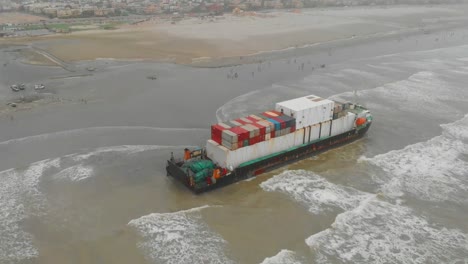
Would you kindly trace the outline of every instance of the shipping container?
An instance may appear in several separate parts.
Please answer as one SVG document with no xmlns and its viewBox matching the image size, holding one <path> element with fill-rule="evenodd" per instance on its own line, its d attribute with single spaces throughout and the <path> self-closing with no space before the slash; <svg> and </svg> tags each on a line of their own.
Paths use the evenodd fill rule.
<svg viewBox="0 0 468 264">
<path fill-rule="evenodd" d="M 222 151 L 218 151 L 217 153 L 221 153 L 222 157 L 217 158 L 212 160 L 218 163 L 218 158 L 221 162 L 225 161 L 227 168 L 234 168 L 245 162 L 249 161 L 269 155 L 275 153 L 286 150 L 294 146 L 295 140 L 295 134 L 288 134 L 288 135 L 266 141 L 260 142 L 254 145 L 246 147 L 240 148 L 234 151 L 229 151 L 226 153 Z"/>
<path fill-rule="evenodd" d="M 248 137 L 249 139 L 254 137 L 255 135 L 255 130 L 256 128 L 250 125 L 245 125 L 241 127 L 246 130 L 247 132 L 248 130 L 248 135 L 249 135 Z"/>
<path fill-rule="evenodd" d="M 256 120 L 257 122 L 260 121 L 264 120 L 264 118 L 262 118 L 256 115 L 250 115 L 247 117 L 251 120 Z"/>
<path fill-rule="evenodd" d="M 267 111 L 263 113 L 265 114 L 264 115 L 268 116 L 269 117 L 277 117 L 282 114 L 280 113 L 278 113 L 274 111 Z"/>
<path fill-rule="evenodd" d="M 230 120 L 230 121 L 225 122 L 231 126 L 231 127 L 235 127 L 242 126 L 242 123 L 238 122 L 234 120 Z"/>
<path fill-rule="evenodd" d="M 280 123 L 277 121 L 271 118 L 270 118 L 266 120 L 268 120 L 268 121 L 274 124 L 274 130 L 277 131 L 281 130 L 281 123 Z"/>
<path fill-rule="evenodd" d="M 266 133 L 266 128 L 263 124 L 262 126 L 262 123 L 253 123 L 251 124 L 259 129 L 259 135 L 265 135 Z"/>
<path fill-rule="evenodd" d="M 245 125 L 250 123 L 246 122 L 240 118 L 236 119 L 234 121 L 242 125 Z"/>
<path fill-rule="evenodd" d="M 286 127 L 291 127 L 295 126 L 296 122 L 295 124 L 295 118 L 285 115 L 282 115 L 277 117 L 282 120 L 286 123 Z"/>
<path fill-rule="evenodd" d="M 344 116 L 334 120 L 332 120 L 332 129 L 331 136 L 333 136 L 341 134 L 352 129 L 353 129 L 355 123 L 356 115 L 353 113 L 348 113 L 348 114 Z"/>
<path fill-rule="evenodd" d="M 222 132 L 225 130 L 230 128 L 229 126 L 219 123 L 221 124 L 216 124 L 211 126 L 211 139 L 215 140 L 216 142 L 220 143 L 222 139 Z M 226 128 L 227 127 L 229 128 Z"/>
<path fill-rule="evenodd" d="M 277 103 L 275 109 L 289 116 L 295 118 L 296 125 L 296 129 L 298 129 L 332 119 L 333 115 L 334 102 L 330 100 L 311 95 L 312 96 L 308 96 L 286 101 Z"/>
<path fill-rule="evenodd" d="M 294 132 L 295 136 L 295 141 L 294 145 L 297 146 L 301 145 L 305 143 L 305 135 L 304 133 L 305 129 L 303 128 L 298 130 L 297 130 Z"/>
<path fill-rule="evenodd" d="M 273 129 L 274 131 L 274 124 L 271 124 L 273 123 L 266 121 L 268 120 L 263 120 L 256 123 L 264 127 L 265 129 L 264 135 L 265 134 L 270 133 Z"/>
<path fill-rule="evenodd" d="M 331 121 L 325 121 L 327 122 L 322 122 L 321 125 L 320 138 L 330 137 L 328 136 L 330 136 L 331 128 Z"/>
<path fill-rule="evenodd" d="M 277 121 L 280 125 L 280 129 L 283 129 L 287 127 L 286 122 L 282 119 L 278 117 L 271 117 L 271 119 Z"/>
<path fill-rule="evenodd" d="M 246 123 L 250 124 L 254 122 L 245 117 L 243 117 L 239 119 Z"/>
<path fill-rule="evenodd" d="M 236 142 L 232 143 L 234 142 L 230 142 L 223 140 L 222 142 L 222 146 L 223 146 L 230 150 L 234 150 L 238 149 L 238 143 Z"/>
<path fill-rule="evenodd" d="M 240 127 L 234 127 L 229 130 L 233 132 L 238 135 L 238 141 L 243 140 L 248 140 L 249 136 L 249 131 L 248 131 L 243 128 L 239 126 Z"/>
<path fill-rule="evenodd" d="M 235 133 L 229 130 L 224 130 L 222 134 L 222 139 L 223 141 L 232 142 L 230 143 L 238 142 L 238 135 Z"/>
<path fill-rule="evenodd" d="M 321 126 L 320 124 L 317 124 L 310 126 L 310 134 L 308 138 L 308 141 L 311 142 L 319 139 L 321 130 Z"/>
</svg>

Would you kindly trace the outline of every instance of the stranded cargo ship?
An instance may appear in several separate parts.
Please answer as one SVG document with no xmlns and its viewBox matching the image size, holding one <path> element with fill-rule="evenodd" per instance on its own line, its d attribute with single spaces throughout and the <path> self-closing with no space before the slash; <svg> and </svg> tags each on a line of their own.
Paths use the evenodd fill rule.
<svg viewBox="0 0 468 264">
<path fill-rule="evenodd" d="M 193 150 L 185 149 L 184 159 L 176 159 L 172 154 L 166 165 L 167 175 L 173 177 L 181 182 L 194 192 L 199 193 L 217 188 L 264 173 L 284 165 L 319 153 L 334 147 L 340 146 L 360 138 L 366 133 L 372 122 L 372 115 L 368 109 L 350 102 L 342 103 L 311 95 L 277 103 L 274 110 L 266 111 L 211 126 L 211 139 L 207 140 L 206 147 Z"/>
</svg>

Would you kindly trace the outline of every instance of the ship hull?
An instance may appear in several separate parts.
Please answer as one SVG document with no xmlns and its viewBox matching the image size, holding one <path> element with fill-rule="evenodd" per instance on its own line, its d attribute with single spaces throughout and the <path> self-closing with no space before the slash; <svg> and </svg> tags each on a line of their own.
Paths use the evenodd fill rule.
<svg viewBox="0 0 468 264">
<path fill-rule="evenodd" d="M 167 175 L 172 177 L 184 184 L 195 193 L 200 193 L 220 188 L 230 184 L 250 178 L 273 170 L 300 160 L 319 154 L 328 150 L 348 144 L 363 137 L 367 132 L 371 124 L 370 122 L 360 129 L 354 129 L 344 133 L 315 142 L 304 145 L 289 151 L 284 152 L 269 158 L 250 163 L 247 165 L 238 167 L 230 174 L 217 180 L 215 184 L 206 185 L 198 188 L 190 185 L 189 176 L 181 169 L 180 165 L 170 160 L 168 160 L 166 168 Z"/>
</svg>

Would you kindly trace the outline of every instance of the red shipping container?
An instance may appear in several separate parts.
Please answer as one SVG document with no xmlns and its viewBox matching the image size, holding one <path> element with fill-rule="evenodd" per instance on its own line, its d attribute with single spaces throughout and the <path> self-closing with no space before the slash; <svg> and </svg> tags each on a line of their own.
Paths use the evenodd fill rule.
<svg viewBox="0 0 468 264">
<path fill-rule="evenodd" d="M 246 140 L 249 139 L 249 131 L 246 130 L 241 127 L 234 127 L 229 130 L 231 131 L 238 135 L 238 141 Z"/>
<path fill-rule="evenodd" d="M 222 131 L 227 129 L 225 127 L 218 125 L 220 124 L 216 124 L 211 126 L 211 139 L 220 144 L 220 142 L 222 138 Z"/>
<path fill-rule="evenodd" d="M 213 137 L 211 139 L 217 143 L 221 145 L 222 143 L 222 138 L 215 137 L 211 136 Z"/>
<path fill-rule="evenodd" d="M 254 123 L 260 121 L 251 116 L 246 116 L 248 117 L 244 117 L 247 119 L 251 121 L 253 122 L 251 123 Z"/>
<path fill-rule="evenodd" d="M 266 131 L 266 127 L 262 125 L 257 123 L 253 123 L 252 125 L 258 128 L 259 128 L 260 132 L 260 135 L 265 135 Z"/>
<path fill-rule="evenodd" d="M 249 146 L 252 145 L 256 144 L 257 142 L 258 144 L 258 137 L 254 137 L 250 139 L 249 140 Z"/>
<path fill-rule="evenodd" d="M 239 119 L 245 122 L 250 124 L 253 123 L 253 122 L 246 117 L 243 117 Z"/>
<path fill-rule="evenodd" d="M 278 116 L 283 115 L 285 115 L 283 113 L 273 110 L 268 112 L 272 112 L 278 115 Z"/>
<path fill-rule="evenodd" d="M 296 127 L 294 126 L 293 125 L 290 129 L 292 130 L 290 130 L 292 134 L 294 132 L 296 131 Z"/>
<path fill-rule="evenodd" d="M 241 118 L 233 120 L 239 123 L 242 125 L 251 124 L 247 122 L 246 121 L 241 119 Z"/>
<path fill-rule="evenodd" d="M 270 132 L 270 136 L 271 138 L 275 138 L 275 131 L 271 131 L 273 132 Z"/>
</svg>

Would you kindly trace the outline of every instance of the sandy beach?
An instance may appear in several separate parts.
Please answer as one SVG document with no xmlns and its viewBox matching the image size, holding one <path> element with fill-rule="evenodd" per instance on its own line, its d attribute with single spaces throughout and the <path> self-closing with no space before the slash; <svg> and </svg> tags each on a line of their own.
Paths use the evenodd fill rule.
<svg viewBox="0 0 468 264">
<path fill-rule="evenodd" d="M 189 18 L 175 24 L 156 19 L 137 25 L 127 25 L 119 29 L 110 31 L 100 30 L 83 31 L 65 35 L 56 35 L 32 38 L 6 40 L 7 42 L 30 43 L 65 61 L 93 60 L 97 58 L 130 59 L 169 61 L 186 64 L 202 64 L 208 61 L 233 58 L 271 51 L 348 39 L 357 39 L 379 37 L 391 34 L 403 34 L 410 31 L 436 30 L 448 24 L 452 27 L 464 24 L 468 19 L 465 15 L 468 11 L 468 6 L 448 6 L 418 7 L 412 6 L 360 7 L 317 9 L 304 9 L 299 13 L 279 11 L 238 16 L 227 14 L 212 20 L 196 18 Z"/>
</svg>

